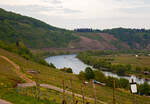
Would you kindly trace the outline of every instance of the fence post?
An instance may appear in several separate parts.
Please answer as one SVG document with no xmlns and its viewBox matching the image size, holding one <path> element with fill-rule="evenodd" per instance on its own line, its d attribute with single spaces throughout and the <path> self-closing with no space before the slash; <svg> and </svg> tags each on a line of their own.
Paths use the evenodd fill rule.
<svg viewBox="0 0 150 104">
<path fill-rule="evenodd" d="M 83 86 L 84 88 L 83 84 L 81 84 L 81 88 L 82 98 L 82 103 L 84 104 L 85 103 L 84 99 L 85 101 L 84 96 L 84 90 Z"/>
<path fill-rule="evenodd" d="M 115 79 L 113 79 L 113 104 L 116 104 L 115 97 Z"/>
<path fill-rule="evenodd" d="M 63 99 L 62 104 L 68 104 L 66 103 L 65 92 L 65 83 L 63 78 L 62 82 L 63 86 Z"/>
<path fill-rule="evenodd" d="M 71 86 L 72 96 L 72 104 L 75 104 L 74 92 L 73 91 L 72 79 L 70 79 Z"/>
<path fill-rule="evenodd" d="M 94 95 L 94 103 L 97 104 L 96 92 L 94 80 L 92 80 L 92 83 Z"/>
</svg>

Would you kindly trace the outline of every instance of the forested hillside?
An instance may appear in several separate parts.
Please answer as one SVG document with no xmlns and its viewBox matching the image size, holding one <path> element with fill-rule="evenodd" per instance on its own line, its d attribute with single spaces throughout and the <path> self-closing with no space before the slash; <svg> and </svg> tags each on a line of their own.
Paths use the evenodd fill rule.
<svg viewBox="0 0 150 104">
<path fill-rule="evenodd" d="M 120 49 L 130 49 L 128 48 L 133 49 L 150 49 L 150 30 L 142 29 L 138 29 L 122 28 L 117 28 L 101 30 L 95 29 L 97 30 L 93 29 L 86 29 L 82 28 L 81 29 L 77 29 L 73 30 L 79 33 L 83 36 L 87 37 L 91 39 L 99 40 L 100 42 L 105 41 L 103 42 L 109 41 L 109 46 L 113 45 L 115 48 Z"/>
<path fill-rule="evenodd" d="M 123 42 L 127 43 L 130 47 L 135 49 L 136 48 L 138 49 L 149 48 L 150 44 L 150 30 L 140 29 L 129 29 L 121 28 L 117 28 L 115 29 L 106 30 L 102 31 L 110 34 L 113 34 L 116 38 Z"/>
<path fill-rule="evenodd" d="M 17 14 L 10 12 L 8 12 L 2 9 L 0 9 L 0 40 L 1 40 L 7 43 L 13 43 L 19 40 L 23 41 L 26 46 L 30 48 L 40 48 L 55 47 L 59 47 L 57 48 L 63 47 L 67 47 L 68 43 L 73 40 L 77 40 L 78 38 L 77 36 L 73 36 L 71 31 L 66 30 L 62 29 L 51 26 L 45 23 L 35 19 Z"/>
<path fill-rule="evenodd" d="M 75 29 L 75 31 L 71 31 L 54 27 L 34 18 L 24 16 L 12 12 L 8 12 L 2 9 L 0 9 L 0 40 L 4 42 L 9 44 L 9 43 L 13 44 L 19 41 L 23 42 L 28 48 L 33 49 L 45 49 L 49 50 L 47 51 L 52 51 L 56 49 L 65 49 L 65 51 L 74 51 L 99 49 L 103 50 L 107 50 L 112 49 L 110 50 L 115 50 L 136 49 L 145 49 L 150 50 L 150 30 L 140 29 L 127 29 L 123 28 L 107 29 L 103 30 L 95 29 L 96 30 L 86 28 L 84 29 Z"/>
</svg>

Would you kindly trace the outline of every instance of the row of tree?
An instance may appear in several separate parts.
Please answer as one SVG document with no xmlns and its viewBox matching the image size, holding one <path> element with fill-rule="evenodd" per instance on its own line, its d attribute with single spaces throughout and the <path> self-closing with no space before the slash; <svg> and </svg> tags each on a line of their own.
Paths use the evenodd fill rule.
<svg viewBox="0 0 150 104">
<path fill-rule="evenodd" d="M 80 60 L 87 64 L 92 66 L 97 69 L 105 71 L 109 71 L 117 74 L 122 76 L 127 75 L 131 73 L 138 73 L 140 74 L 144 72 L 145 71 L 146 71 L 150 72 L 150 68 L 148 67 L 138 67 L 138 65 L 135 69 L 129 64 L 112 64 L 113 59 L 114 60 L 111 56 L 111 58 L 107 57 L 106 58 L 105 55 L 116 55 L 114 54 L 119 52 L 107 51 L 87 51 L 85 52 L 80 52 L 77 56 Z M 100 56 L 104 56 L 104 57 L 98 57 Z"/>
<path fill-rule="evenodd" d="M 142 29 L 137 29 L 117 28 L 109 29 L 101 30 L 97 29 L 95 30 L 91 28 L 77 28 L 79 29 L 75 29 L 74 31 L 79 32 L 94 32 L 103 33 L 107 33 L 115 36 L 118 40 L 118 42 L 116 41 L 113 42 L 113 40 L 111 43 L 116 46 L 116 47 L 120 49 L 121 48 L 120 46 L 122 45 L 117 44 L 123 42 L 124 42 L 130 46 L 130 48 L 135 49 L 141 49 L 146 48 L 150 41 L 150 30 Z M 137 45 L 138 43 L 138 47 Z"/>
<path fill-rule="evenodd" d="M 24 58 L 28 60 L 30 60 L 41 64 L 44 65 L 51 67 L 55 67 L 51 64 L 48 64 L 45 60 L 40 58 L 40 57 L 37 56 L 32 54 L 32 52 L 22 43 L 24 42 L 20 42 L 18 41 L 14 43 L 9 44 L 5 43 L 2 41 L 0 41 L 0 48 L 4 49 L 10 52 L 12 52 L 18 54 Z"/>
<path fill-rule="evenodd" d="M 86 71 L 81 71 L 78 76 L 80 80 L 85 81 L 87 80 L 88 81 L 92 79 L 93 79 L 102 83 L 104 83 L 107 85 L 105 86 L 112 87 L 113 87 L 113 80 L 115 80 L 115 87 L 118 88 L 122 88 L 128 90 L 130 89 L 130 84 L 128 80 L 123 78 L 118 79 L 113 77 L 107 77 L 99 70 L 93 70 L 89 67 L 88 67 L 84 70 Z M 144 84 L 138 85 L 138 93 L 141 95 L 150 95 L 150 85 L 147 85 L 149 84 L 145 82 Z"/>
<path fill-rule="evenodd" d="M 100 32 L 102 31 L 98 29 L 86 28 L 78 28 L 73 30 L 76 32 Z"/>
</svg>

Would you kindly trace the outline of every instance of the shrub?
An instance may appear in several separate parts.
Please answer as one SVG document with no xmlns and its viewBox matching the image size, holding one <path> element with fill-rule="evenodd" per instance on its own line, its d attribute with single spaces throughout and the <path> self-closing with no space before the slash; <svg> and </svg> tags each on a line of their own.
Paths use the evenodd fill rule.
<svg viewBox="0 0 150 104">
<path fill-rule="evenodd" d="M 70 68 L 63 67 L 65 68 L 59 70 L 61 70 L 61 71 L 69 73 L 73 73 L 72 69 Z"/>
<path fill-rule="evenodd" d="M 56 67 L 52 62 L 51 64 L 50 62 L 49 67 L 53 68 L 57 68 Z"/>
<path fill-rule="evenodd" d="M 95 77 L 95 81 L 96 79 L 97 81 L 105 83 L 106 82 L 106 78 L 104 74 L 103 72 L 102 74 L 102 72 L 98 70 L 94 70 Z"/>
<path fill-rule="evenodd" d="M 89 67 L 88 66 L 85 70 L 85 76 L 87 80 L 93 79 L 95 76 L 93 70 Z"/>
<path fill-rule="evenodd" d="M 112 77 L 107 77 L 106 86 L 113 87 L 113 82 L 115 85 L 115 88 L 118 88 L 119 86 L 119 79 Z M 113 81 L 114 81 L 116 82 L 114 83 Z"/>
<path fill-rule="evenodd" d="M 80 72 L 78 76 L 79 79 L 83 81 L 86 80 L 85 76 L 85 72 L 81 71 Z"/>
<path fill-rule="evenodd" d="M 139 91 L 141 95 L 150 95 L 150 85 L 149 87 L 148 83 L 144 82 L 146 83 L 139 85 Z"/>
<path fill-rule="evenodd" d="M 125 89 L 129 89 L 129 87 L 130 85 L 128 80 L 124 78 L 120 78 L 119 83 L 120 83 L 120 87 Z"/>
</svg>

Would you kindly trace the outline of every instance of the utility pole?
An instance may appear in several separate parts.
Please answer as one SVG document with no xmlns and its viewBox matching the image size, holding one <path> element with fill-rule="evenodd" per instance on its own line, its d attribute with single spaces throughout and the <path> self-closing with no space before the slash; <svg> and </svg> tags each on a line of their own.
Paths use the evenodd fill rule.
<svg viewBox="0 0 150 104">
<path fill-rule="evenodd" d="M 72 79 L 70 79 L 71 86 L 72 96 L 72 104 L 75 104 L 74 94 L 73 90 Z"/>
<path fill-rule="evenodd" d="M 81 87 L 82 99 L 82 103 L 85 104 L 85 102 L 84 99 L 85 101 L 84 96 L 84 87 L 83 89 L 84 85 L 82 84 L 81 83 Z"/>
<path fill-rule="evenodd" d="M 115 79 L 113 79 L 113 104 L 116 104 L 115 97 Z"/>
<path fill-rule="evenodd" d="M 94 80 L 92 80 L 92 83 L 94 95 L 94 103 L 97 104 L 96 92 Z"/>
</svg>

